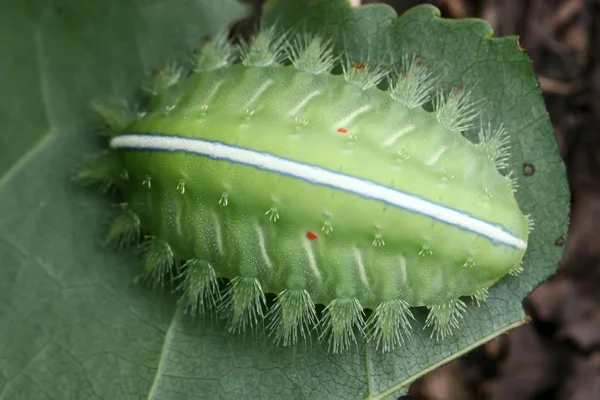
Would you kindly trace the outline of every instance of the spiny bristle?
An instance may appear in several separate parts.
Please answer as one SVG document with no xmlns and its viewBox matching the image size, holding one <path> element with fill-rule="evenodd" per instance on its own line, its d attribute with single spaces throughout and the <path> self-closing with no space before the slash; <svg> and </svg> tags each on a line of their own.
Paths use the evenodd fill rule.
<svg viewBox="0 0 600 400">
<path fill-rule="evenodd" d="M 429 101 L 437 82 L 432 73 L 424 66 L 419 64 L 417 55 L 412 57 L 403 57 L 401 70 L 397 75 L 394 81 L 390 81 L 390 95 L 395 101 L 409 108 L 415 108 L 421 106 Z"/>
<path fill-rule="evenodd" d="M 454 299 L 444 304 L 436 305 L 430 307 L 430 311 L 426 320 L 425 327 L 426 328 L 431 326 L 433 330 L 430 336 L 432 338 L 435 334 L 436 340 L 443 339 L 446 337 L 451 335 L 453 330 L 459 328 L 459 321 L 463 316 L 463 314 L 466 310 L 466 305 L 461 299 Z"/>
<path fill-rule="evenodd" d="M 411 337 L 410 331 L 411 327 L 409 317 L 415 319 L 410 311 L 408 303 L 400 299 L 384 301 L 374 311 L 367 322 L 367 335 L 368 341 L 375 342 L 375 348 L 379 349 L 380 345 L 383 352 L 388 352 L 401 345 L 404 341 L 404 336 Z"/>
<path fill-rule="evenodd" d="M 487 301 L 488 296 L 489 292 L 488 288 L 483 288 L 476 291 L 476 292 L 471 295 L 472 299 L 475 300 L 478 306 L 482 303 L 486 301 Z"/>
<path fill-rule="evenodd" d="M 321 342 L 327 336 L 329 349 L 333 354 L 342 353 L 349 349 L 352 343 L 357 344 L 354 328 L 358 328 L 362 338 L 364 335 L 364 311 L 358 299 L 354 298 L 340 298 L 334 300 L 325 308 L 323 317 L 320 322 L 321 328 L 319 339 Z"/>
<path fill-rule="evenodd" d="M 520 262 L 514 266 L 513 267 L 509 272 L 509 275 L 514 276 L 520 275 L 524 270 L 523 264 L 524 263 Z"/>
<path fill-rule="evenodd" d="M 525 217 L 527 222 L 528 228 L 528 233 L 529 233 L 533 232 L 535 225 L 535 223 L 532 217 L 531 218 L 531 214 L 526 214 Z"/>
<path fill-rule="evenodd" d="M 331 70 L 338 59 L 333 54 L 332 42 L 316 35 L 304 34 L 299 34 L 287 45 L 287 55 L 290 60 L 296 69 L 317 75 Z"/>
<path fill-rule="evenodd" d="M 474 125 L 473 121 L 480 115 L 479 109 L 481 105 L 480 102 L 475 102 L 471 100 L 471 93 L 461 88 L 453 88 L 447 96 L 441 91 L 437 91 L 436 104 L 436 116 L 439 123 L 448 130 L 454 132 L 461 132 L 472 128 Z"/>
<path fill-rule="evenodd" d="M 342 65 L 344 77 L 346 81 L 359 87 L 364 90 L 377 86 L 389 73 L 378 66 L 374 66 L 367 62 L 356 63 L 350 60 L 346 60 L 346 63 Z"/>
<path fill-rule="evenodd" d="M 237 276 L 230 281 L 224 299 L 219 308 L 223 315 L 229 316 L 229 332 L 236 333 L 243 333 L 248 328 L 252 328 L 257 326 L 259 322 L 263 320 L 266 303 L 266 299 L 259 281 L 255 278 Z"/>
<path fill-rule="evenodd" d="M 109 99 L 96 99 L 92 101 L 91 106 L 94 111 L 110 129 L 103 132 L 110 136 L 124 129 L 137 118 L 138 114 L 136 108 L 131 105 L 126 99 L 119 99 L 111 98 Z"/>
<path fill-rule="evenodd" d="M 278 209 L 276 207 L 272 207 L 263 214 L 269 217 L 269 221 L 271 221 L 275 222 L 279 220 L 280 216 L 279 215 Z"/>
<path fill-rule="evenodd" d="M 151 78 L 151 82 L 144 86 L 145 91 L 154 96 L 162 93 L 180 81 L 184 76 L 184 68 L 175 62 L 170 62 L 163 68 L 154 73 L 154 76 Z"/>
<path fill-rule="evenodd" d="M 151 175 L 147 174 L 144 177 L 144 178 L 141 183 L 141 184 L 149 189 L 151 189 L 152 185 L 152 179 Z"/>
<path fill-rule="evenodd" d="M 508 162 L 510 146 L 509 145 L 510 139 L 505 128 L 501 125 L 493 129 L 489 123 L 487 128 L 481 127 L 478 134 L 479 140 L 479 145 L 484 151 L 489 160 L 494 163 L 496 169 L 500 170 L 508 167 Z"/>
<path fill-rule="evenodd" d="M 236 47 L 229 42 L 228 39 L 227 31 L 221 31 L 215 35 L 213 39 L 204 44 L 200 53 L 197 57 L 194 70 L 197 72 L 204 71 L 209 71 L 225 67 L 233 63 L 237 55 Z"/>
<path fill-rule="evenodd" d="M 287 289 L 279 294 L 274 305 L 268 313 L 267 318 L 273 317 L 267 328 L 270 336 L 274 338 L 276 344 L 286 346 L 292 345 L 296 344 L 299 336 L 303 339 L 309 337 L 311 329 L 316 325 L 317 319 L 315 306 L 309 293 L 305 290 L 289 290 Z"/>
<path fill-rule="evenodd" d="M 517 192 L 518 187 L 518 180 L 516 176 L 514 175 L 514 171 L 510 170 L 506 176 L 505 174 L 505 179 L 507 180 L 509 187 L 513 195 Z"/>
<path fill-rule="evenodd" d="M 168 281 L 173 281 L 173 270 L 175 265 L 173 252 L 169 244 L 163 240 L 155 238 L 151 238 L 142 244 L 140 248 L 144 255 L 144 271 L 147 277 L 152 280 L 154 286 L 162 286 L 165 280 L 165 276 L 169 275 Z"/>
<path fill-rule="evenodd" d="M 264 67 L 275 67 L 280 65 L 285 58 L 285 46 L 287 35 L 277 31 L 275 25 L 267 29 L 262 30 L 255 36 L 252 39 L 249 43 L 245 41 L 241 41 L 240 48 L 241 56 L 243 65 L 247 66 Z"/>
<path fill-rule="evenodd" d="M 120 177 L 120 163 L 115 153 L 104 151 L 99 154 L 83 168 L 76 173 L 74 180 L 84 185 L 94 186 L 98 185 L 104 193 L 110 191 L 114 186 L 115 181 Z"/>
<path fill-rule="evenodd" d="M 127 203 L 121 203 L 119 206 L 121 210 L 120 214 L 114 219 L 110 225 L 106 234 L 106 243 L 116 242 L 120 250 L 121 249 L 128 248 L 138 243 L 140 236 L 140 217 L 131 209 Z"/>
<path fill-rule="evenodd" d="M 212 265 L 207 261 L 196 259 L 191 259 L 184 263 L 180 277 L 185 277 L 178 289 L 183 290 L 185 305 L 185 310 L 192 315 L 203 314 L 210 310 L 214 310 L 220 301 L 220 292 L 215 271 Z"/>
</svg>

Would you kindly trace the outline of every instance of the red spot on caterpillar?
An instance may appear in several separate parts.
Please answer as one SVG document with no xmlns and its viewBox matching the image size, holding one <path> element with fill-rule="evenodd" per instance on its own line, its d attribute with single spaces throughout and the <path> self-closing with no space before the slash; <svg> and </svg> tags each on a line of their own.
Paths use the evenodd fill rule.
<svg viewBox="0 0 600 400">
<path fill-rule="evenodd" d="M 337 131 L 338 133 L 347 134 L 348 132 L 349 131 L 345 128 L 338 128 Z"/>
<path fill-rule="evenodd" d="M 307 231 L 306 235 L 309 240 L 317 240 L 318 238 L 318 237 L 315 233 L 311 231 Z"/>
</svg>

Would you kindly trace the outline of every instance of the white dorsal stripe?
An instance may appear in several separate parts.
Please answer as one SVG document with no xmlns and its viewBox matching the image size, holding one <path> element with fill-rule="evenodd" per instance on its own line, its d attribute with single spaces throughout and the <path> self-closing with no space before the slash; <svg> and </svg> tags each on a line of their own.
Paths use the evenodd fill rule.
<svg viewBox="0 0 600 400">
<path fill-rule="evenodd" d="M 449 207 L 435 203 L 417 196 L 359 178 L 331 171 L 324 168 L 283 158 L 267 153 L 234 146 L 223 143 L 194 138 L 155 134 L 142 134 L 132 133 L 114 137 L 110 143 L 111 148 L 157 151 L 184 152 L 237 163 L 303 180 L 313 184 L 325 186 L 344 191 L 366 198 L 380 201 L 395 207 L 410 211 L 479 235 L 501 244 L 520 249 L 526 249 L 526 242 L 498 226 Z"/>
</svg>

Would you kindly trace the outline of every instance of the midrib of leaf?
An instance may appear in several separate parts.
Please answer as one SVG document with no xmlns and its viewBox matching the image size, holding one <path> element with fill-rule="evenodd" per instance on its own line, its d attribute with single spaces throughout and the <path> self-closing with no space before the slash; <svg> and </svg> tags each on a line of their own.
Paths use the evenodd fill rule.
<svg viewBox="0 0 600 400">
<path fill-rule="evenodd" d="M 38 359 L 54 341 L 54 336 L 53 336 L 44 343 L 36 353 L 30 359 L 24 366 L 23 368 L 12 376 L 7 379 L 6 383 L 0 392 L 0 400 L 9 400 L 5 397 L 6 391 L 10 386 L 10 383 L 19 376 L 38 360 Z"/>
<path fill-rule="evenodd" d="M 33 32 L 33 37 L 35 46 L 36 62 L 38 66 L 38 74 L 40 94 L 44 107 L 47 124 L 50 128 L 47 132 L 42 135 L 35 144 L 16 161 L 13 165 L 4 175 L 0 177 L 0 192 L 4 186 L 10 182 L 12 178 L 18 174 L 37 154 L 43 151 L 52 144 L 57 137 L 54 131 L 54 117 L 51 112 L 49 107 L 50 103 L 49 98 L 48 82 L 42 61 L 43 57 L 43 51 L 41 30 L 38 26 Z"/>
<path fill-rule="evenodd" d="M 34 146 L 23 155 L 0 179 L 0 192 L 2 191 L 3 187 L 9 183 L 13 177 L 17 175 L 21 170 L 25 168 L 34 157 L 39 153 L 43 151 L 51 145 L 58 137 L 50 132 L 47 132 L 36 142 Z"/>
<path fill-rule="evenodd" d="M 40 27 L 36 27 L 33 33 L 34 47 L 35 45 L 36 62 L 38 66 L 38 71 L 40 92 L 48 125 L 51 131 L 46 134 L 50 134 L 56 125 L 56 121 L 50 110 L 50 98 L 47 78 L 45 69 L 43 67 L 43 38 Z"/>
<path fill-rule="evenodd" d="M 365 367 L 366 383 L 367 387 L 366 388 L 366 392 L 370 396 L 371 396 L 372 390 L 372 385 L 371 366 L 370 347 L 366 347 L 365 350 Z"/>
<path fill-rule="evenodd" d="M 179 320 L 180 310 L 181 312 L 180 305 L 174 309 L 174 313 L 172 317 L 167 330 L 165 336 L 161 350 L 155 375 L 153 380 L 152 385 L 147 397 L 147 400 L 151 400 L 154 399 L 159 387 L 162 376 L 166 367 L 168 355 L 175 330 Z"/>
<path fill-rule="evenodd" d="M 436 363 L 432 364 L 428 367 L 419 371 L 419 373 L 410 376 L 406 379 L 402 380 L 380 392 L 376 394 L 370 394 L 370 383 L 371 379 L 369 369 L 367 369 L 368 395 L 364 400 L 383 400 L 395 394 L 421 377 L 462 356 L 492 340 L 499 336 L 528 322 L 528 317 L 524 318 L 513 322 L 472 343 L 458 351 L 453 353 L 449 356 L 442 359 Z"/>
</svg>

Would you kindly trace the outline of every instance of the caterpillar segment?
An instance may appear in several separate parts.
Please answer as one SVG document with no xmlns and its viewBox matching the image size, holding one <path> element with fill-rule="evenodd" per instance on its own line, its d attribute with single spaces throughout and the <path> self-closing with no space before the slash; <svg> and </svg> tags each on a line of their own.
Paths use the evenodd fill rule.
<svg viewBox="0 0 600 400">
<path fill-rule="evenodd" d="M 173 281 L 174 274 L 175 262 L 173 250 L 169 244 L 164 240 L 156 238 L 150 238 L 139 247 L 139 251 L 143 254 L 143 271 L 155 286 L 163 286 L 166 277 L 169 281 Z"/>
<path fill-rule="evenodd" d="M 197 56 L 194 63 L 194 70 L 196 73 L 215 70 L 229 66 L 234 62 L 237 56 L 236 49 L 228 42 L 226 32 L 222 31 L 211 40 L 205 43 L 201 52 Z"/>
<path fill-rule="evenodd" d="M 479 305 L 487 300 L 489 293 L 489 289 L 487 288 L 482 288 L 477 291 L 471 295 L 471 298 Z"/>
<path fill-rule="evenodd" d="M 486 300 L 489 287 L 507 274 L 519 273 L 531 222 L 521 212 L 514 197 L 516 179 L 508 169 L 508 137 L 505 128 L 488 126 L 480 130 L 478 143 L 469 142 L 461 132 L 476 127 L 481 108 L 467 89 L 455 88 L 448 93 L 440 89 L 435 75 L 414 55 L 402 57 L 398 71 L 389 71 L 369 63 L 345 62 L 341 76 L 330 73 L 342 57 L 326 39 L 306 34 L 281 34 L 273 28 L 261 31 L 253 40 L 234 47 L 222 34 L 205 44 L 189 77 L 174 64 L 157 73 L 148 88 L 150 108 L 128 123 L 131 113 L 99 107 L 111 136 L 109 156 L 80 174 L 82 180 L 109 181 L 119 189 L 126 203 L 108 231 L 108 238 L 123 246 L 139 241 L 140 233 L 152 235 L 143 245 L 145 274 L 158 285 L 177 277 L 186 310 L 193 314 L 216 310 L 229 321 L 230 332 L 244 332 L 265 322 L 268 335 L 279 345 L 292 346 L 314 333 L 333 353 L 342 353 L 364 340 L 383 351 L 394 351 L 412 334 L 413 307 L 426 307 L 429 311 L 424 327 L 440 341 L 458 329 L 467 307 L 461 298 L 470 297 L 478 304 Z M 277 294 L 274 304 L 267 303 L 266 293 Z M 386 78 L 389 90 L 376 88 Z M 230 281 L 224 289 L 219 284 L 221 278 Z M 433 113 L 422 107 L 432 102 Z M 325 306 L 322 313 L 317 312 L 317 304 Z M 178 261 L 188 260 L 177 270 Z"/>
<path fill-rule="evenodd" d="M 435 336 L 437 340 L 442 339 L 452 334 L 453 330 L 458 329 L 460 320 L 463 316 L 466 310 L 466 305 L 461 299 L 452 299 L 444 303 L 433 305 L 429 307 L 430 311 L 426 320 L 425 327 L 432 327 L 431 337 Z"/>
<path fill-rule="evenodd" d="M 190 259 L 182 266 L 179 278 L 181 282 L 178 288 L 182 295 L 185 311 L 192 315 L 202 314 L 206 314 L 213 310 L 216 310 L 218 305 L 222 303 L 222 294 L 219 285 L 214 267 L 207 261 L 198 259 Z"/>
<path fill-rule="evenodd" d="M 362 90 L 366 90 L 375 87 L 388 76 L 388 72 L 380 67 L 370 64 L 366 62 L 358 63 L 348 60 L 343 65 L 343 74 L 346 82 L 357 86 Z"/>
<path fill-rule="evenodd" d="M 119 249 L 125 249 L 130 248 L 139 243 L 141 236 L 141 222 L 139 216 L 131 209 L 127 203 L 122 203 L 117 206 L 120 210 L 119 214 L 115 217 L 109 226 L 106 233 L 106 243 L 116 243 Z"/>
<path fill-rule="evenodd" d="M 105 194 L 110 192 L 115 189 L 115 184 L 118 180 L 122 179 L 119 160 L 114 153 L 107 151 L 103 151 L 91 159 L 91 160 L 75 174 L 74 179 L 82 184 L 93 187 L 97 187 Z"/>
<path fill-rule="evenodd" d="M 410 337 L 412 328 L 410 320 L 414 318 L 409 308 L 409 304 L 402 299 L 386 300 L 379 304 L 368 319 L 367 324 L 368 341 L 374 344 L 376 349 L 380 348 L 385 352 L 390 351 L 404 342 L 405 337 Z"/>
<path fill-rule="evenodd" d="M 274 341 L 277 345 L 288 346 L 295 345 L 299 340 L 308 340 L 318 321 L 315 304 L 309 292 L 304 289 L 296 289 L 294 290 L 286 289 L 278 294 L 274 304 L 271 308 L 267 316 L 269 323 L 267 327 L 268 334 Z"/>
<path fill-rule="evenodd" d="M 264 319 L 266 304 L 266 299 L 260 282 L 257 278 L 244 276 L 235 276 L 229 283 L 224 295 L 224 299 L 218 310 L 229 319 L 229 325 L 228 330 L 233 333 L 241 333 L 256 326 Z"/>
<path fill-rule="evenodd" d="M 523 273 L 524 271 L 524 263 L 520 262 L 520 263 L 515 264 L 508 272 L 509 275 L 513 276 L 517 276 Z"/>
<path fill-rule="evenodd" d="M 395 74 L 389 76 L 390 96 L 397 102 L 403 105 L 409 109 L 417 108 L 428 102 L 437 85 L 439 79 L 434 76 L 430 70 L 419 62 L 419 57 L 413 55 L 412 57 L 404 56 L 401 60 L 400 70 Z"/>
<path fill-rule="evenodd" d="M 358 344 L 356 333 L 358 333 L 364 338 L 365 332 L 364 328 L 365 324 L 363 307 L 358 299 L 354 297 L 334 298 L 327 306 L 323 317 L 320 322 L 320 332 L 319 339 L 322 341 L 327 341 L 328 348 L 333 354 L 342 353 L 350 349 L 351 345 Z"/>
</svg>

